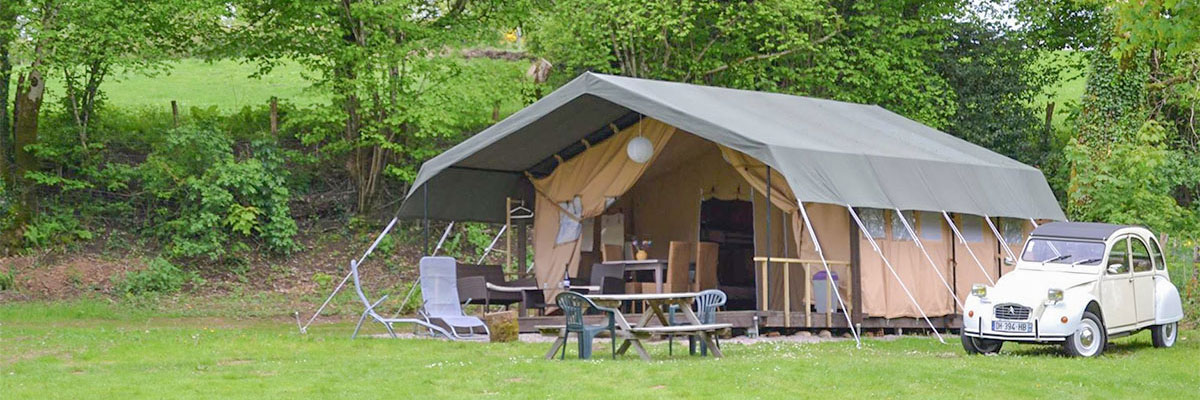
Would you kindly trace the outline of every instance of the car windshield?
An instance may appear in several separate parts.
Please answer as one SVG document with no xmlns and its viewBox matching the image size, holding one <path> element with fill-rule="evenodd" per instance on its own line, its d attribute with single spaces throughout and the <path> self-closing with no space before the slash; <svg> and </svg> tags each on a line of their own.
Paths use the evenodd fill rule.
<svg viewBox="0 0 1200 400">
<path fill-rule="evenodd" d="M 1028 241 L 1022 255 L 1022 261 L 1041 263 L 1049 262 L 1051 263 L 1085 265 L 1097 265 L 1103 260 L 1105 245 L 1101 242 L 1079 241 L 1060 239 L 1033 238 Z"/>
</svg>

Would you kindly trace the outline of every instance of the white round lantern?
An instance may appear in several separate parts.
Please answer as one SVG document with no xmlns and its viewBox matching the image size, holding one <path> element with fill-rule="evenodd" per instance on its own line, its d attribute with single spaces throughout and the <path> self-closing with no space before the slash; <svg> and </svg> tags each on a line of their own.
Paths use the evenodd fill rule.
<svg viewBox="0 0 1200 400">
<path fill-rule="evenodd" d="M 638 136 L 629 141 L 627 145 L 627 154 L 631 160 L 639 164 L 649 161 L 653 154 L 653 145 L 650 140 L 642 136 Z"/>
</svg>

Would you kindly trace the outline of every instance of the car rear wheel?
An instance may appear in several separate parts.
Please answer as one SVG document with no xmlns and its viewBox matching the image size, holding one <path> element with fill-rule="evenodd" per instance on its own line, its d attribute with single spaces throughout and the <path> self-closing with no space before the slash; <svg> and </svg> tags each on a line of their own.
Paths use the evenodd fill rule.
<svg viewBox="0 0 1200 400">
<path fill-rule="evenodd" d="M 1076 332 L 1067 338 L 1064 344 L 1064 348 L 1069 355 L 1076 357 L 1093 357 L 1102 353 L 1107 342 L 1103 324 L 1097 316 L 1089 311 L 1085 311 Z"/>
<path fill-rule="evenodd" d="M 960 336 L 964 350 L 969 354 L 994 354 L 999 352 L 1003 344 L 1003 341 L 977 338 L 961 334 Z"/>
<path fill-rule="evenodd" d="M 1166 324 L 1151 326 L 1151 333 L 1153 345 L 1160 348 L 1170 347 L 1174 345 L 1177 337 L 1177 322 L 1174 322 Z"/>
</svg>

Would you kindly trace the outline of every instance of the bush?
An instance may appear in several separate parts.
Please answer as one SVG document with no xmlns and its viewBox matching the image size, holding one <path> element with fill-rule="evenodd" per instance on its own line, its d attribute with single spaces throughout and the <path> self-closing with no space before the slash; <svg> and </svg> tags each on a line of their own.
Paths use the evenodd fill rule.
<svg viewBox="0 0 1200 400">
<path fill-rule="evenodd" d="M 145 269 L 127 272 L 124 276 L 114 278 L 116 291 L 132 295 L 140 295 L 150 293 L 157 293 L 166 294 L 178 292 L 186 284 L 197 284 L 203 281 L 195 272 L 182 270 L 165 259 L 159 257 L 150 261 Z"/>
<path fill-rule="evenodd" d="M 293 238 L 298 228 L 289 213 L 290 192 L 286 185 L 286 170 L 271 145 L 261 141 L 252 143 L 245 157 L 235 157 L 232 139 L 219 131 L 195 127 L 186 127 L 170 131 L 164 142 L 154 148 L 141 168 L 146 188 L 156 200 L 167 206 L 154 209 L 157 218 L 152 219 L 154 233 L 167 241 L 167 253 L 174 257 L 193 257 L 206 256 L 215 261 L 226 255 L 228 243 L 241 244 L 240 239 L 259 239 L 272 251 L 286 255 L 298 247 Z"/>
<path fill-rule="evenodd" d="M 22 233 L 25 245 L 31 247 L 48 247 L 56 245 L 67 245 L 79 241 L 91 240 L 93 236 L 91 232 L 82 226 L 78 218 L 68 213 L 51 211 L 36 217 L 31 223 L 27 225 Z"/>
<path fill-rule="evenodd" d="M 11 270 L 5 271 L 7 272 L 0 273 L 0 291 L 9 290 L 15 289 L 15 273 Z"/>
</svg>

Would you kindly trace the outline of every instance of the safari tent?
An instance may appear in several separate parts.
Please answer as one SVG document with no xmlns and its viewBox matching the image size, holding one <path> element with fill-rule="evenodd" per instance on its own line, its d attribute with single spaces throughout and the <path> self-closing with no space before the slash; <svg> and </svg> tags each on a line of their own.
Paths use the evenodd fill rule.
<svg viewBox="0 0 1200 400">
<path fill-rule="evenodd" d="M 801 327 L 890 326 L 926 326 L 930 318 L 943 317 L 942 326 L 956 326 L 957 304 L 974 283 L 987 283 L 1007 271 L 1006 258 L 1018 253 L 1026 235 L 1040 221 L 1066 219 L 1040 170 L 875 106 L 788 95 L 585 73 L 542 99 L 423 164 L 400 209 L 401 218 L 507 223 L 515 203 L 533 210 L 533 219 L 512 226 L 523 243 L 527 228 L 532 228 L 533 273 L 551 295 L 565 276 L 579 276 L 616 244 L 625 258 L 630 240 L 650 240 L 649 258 L 667 259 L 671 241 L 717 243 L 717 281 L 705 284 L 726 290 L 731 300 L 725 319 L 745 327 L 754 316 L 764 325 Z M 828 267 L 837 275 L 846 315 L 813 315 L 813 279 Z M 523 246 L 517 246 L 515 260 L 524 268 Z"/>
</svg>

